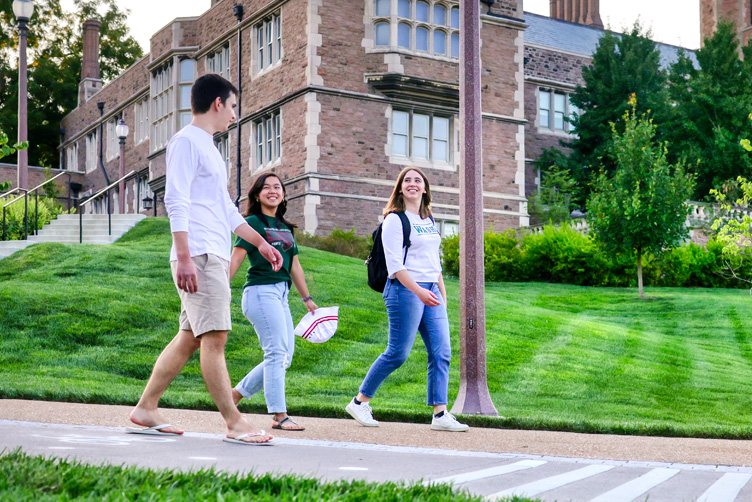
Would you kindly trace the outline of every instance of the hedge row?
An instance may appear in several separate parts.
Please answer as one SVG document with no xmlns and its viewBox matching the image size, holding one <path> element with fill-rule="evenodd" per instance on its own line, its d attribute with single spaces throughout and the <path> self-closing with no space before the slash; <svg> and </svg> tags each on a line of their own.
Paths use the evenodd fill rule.
<svg viewBox="0 0 752 502">
<path fill-rule="evenodd" d="M 636 260 L 633 256 L 620 256 L 607 253 L 592 237 L 580 233 L 565 224 L 560 227 L 546 226 L 541 234 L 520 234 L 514 229 L 501 233 L 489 232 L 485 233 L 485 276 L 487 281 L 522 282 L 532 281 L 591 286 L 634 287 L 637 281 Z M 749 286 L 736 279 L 729 278 L 719 243 L 711 240 L 705 247 L 690 243 L 669 251 L 658 257 L 650 255 L 643 257 L 643 278 L 645 285 L 669 287 L 715 287 L 744 288 Z M 445 275 L 459 276 L 459 236 L 444 238 L 442 244 L 443 260 Z M 745 277 L 752 278 L 752 266 L 746 263 L 738 273 Z"/>
</svg>

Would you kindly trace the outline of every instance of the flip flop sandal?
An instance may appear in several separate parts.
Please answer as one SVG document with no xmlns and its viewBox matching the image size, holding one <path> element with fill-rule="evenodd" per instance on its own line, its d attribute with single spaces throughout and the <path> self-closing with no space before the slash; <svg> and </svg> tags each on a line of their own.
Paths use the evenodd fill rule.
<svg viewBox="0 0 752 502">
<path fill-rule="evenodd" d="M 245 441 L 245 439 L 258 436 L 262 436 L 266 435 L 265 430 L 260 430 L 259 432 L 242 434 L 234 438 L 228 436 L 222 439 L 225 442 L 244 445 L 257 446 L 266 446 L 273 445 L 272 440 L 264 442 L 255 442 Z"/>
<path fill-rule="evenodd" d="M 184 431 L 177 431 L 173 432 L 169 431 L 163 431 L 160 429 L 173 428 L 175 427 L 170 424 L 163 424 L 144 428 L 131 428 L 129 427 L 125 429 L 126 433 L 135 434 L 153 435 L 162 436 L 169 436 L 182 435 Z"/>
<path fill-rule="evenodd" d="M 272 428 L 281 430 L 290 431 L 301 431 L 305 430 L 305 427 L 302 427 L 293 420 L 289 416 L 281 420 L 276 425 L 272 425 Z M 285 422 L 289 422 L 295 426 L 298 428 L 288 428 L 282 426 Z"/>
</svg>

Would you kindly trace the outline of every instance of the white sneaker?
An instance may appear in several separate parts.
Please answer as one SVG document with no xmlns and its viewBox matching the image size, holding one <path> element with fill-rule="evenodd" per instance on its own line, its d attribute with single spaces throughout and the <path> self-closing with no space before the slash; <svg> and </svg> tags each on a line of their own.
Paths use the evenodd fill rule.
<svg viewBox="0 0 752 502">
<path fill-rule="evenodd" d="M 362 425 L 368 427 L 379 427 L 379 422 L 373 419 L 371 406 L 367 402 L 363 402 L 359 405 L 356 404 L 351 400 L 348 404 L 345 409 L 354 419 Z"/>
<path fill-rule="evenodd" d="M 462 432 L 469 430 L 469 426 L 466 424 L 460 423 L 452 414 L 445 410 L 443 417 L 437 418 L 434 414 L 432 421 L 431 428 L 432 430 Z"/>
</svg>

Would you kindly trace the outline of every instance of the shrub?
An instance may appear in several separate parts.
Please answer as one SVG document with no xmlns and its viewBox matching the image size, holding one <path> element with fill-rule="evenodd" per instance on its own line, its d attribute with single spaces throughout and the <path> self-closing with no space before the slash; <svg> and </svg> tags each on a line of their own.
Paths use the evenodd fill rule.
<svg viewBox="0 0 752 502">
<path fill-rule="evenodd" d="M 487 281 L 519 282 L 527 280 L 527 274 L 523 267 L 523 262 L 516 230 L 511 229 L 501 233 L 497 233 L 490 231 L 484 233 L 484 254 L 485 276 Z M 441 250 L 442 254 L 443 272 L 448 276 L 458 277 L 460 264 L 459 257 L 459 235 L 454 235 L 442 239 Z"/>
<path fill-rule="evenodd" d="M 543 232 L 535 235 L 531 234 L 526 235 L 521 244 L 524 257 L 524 269 L 528 271 L 531 280 L 537 281 L 563 283 L 567 284 L 600 286 L 606 284 L 609 273 L 609 264 L 602 251 L 590 236 L 579 233 L 567 223 L 559 227 L 551 226 L 545 226 Z"/>
<path fill-rule="evenodd" d="M 6 208 L 5 215 L 5 240 L 19 240 L 23 239 L 24 233 L 24 200 L 19 200 Z M 40 229 L 61 214 L 65 212 L 64 207 L 58 203 L 56 199 L 44 197 L 39 197 L 38 218 L 38 224 L 35 228 Z M 28 200 L 28 217 L 29 233 L 33 232 L 35 223 L 35 212 L 36 202 L 35 198 L 30 196 Z M 16 195 L 0 199 L 0 207 L 11 201 Z"/>
<path fill-rule="evenodd" d="M 327 236 L 318 236 L 304 233 L 296 237 L 298 244 L 343 255 L 364 259 L 368 258 L 372 245 L 372 238 L 359 237 L 355 234 L 355 230 L 345 231 L 336 228 Z"/>
</svg>

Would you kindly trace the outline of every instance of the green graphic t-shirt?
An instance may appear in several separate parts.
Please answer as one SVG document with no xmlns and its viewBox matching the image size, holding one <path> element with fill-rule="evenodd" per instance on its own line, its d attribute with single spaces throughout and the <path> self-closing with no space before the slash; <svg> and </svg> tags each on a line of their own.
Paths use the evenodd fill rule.
<svg viewBox="0 0 752 502">
<path fill-rule="evenodd" d="M 235 241 L 235 247 L 241 247 L 246 250 L 250 265 L 243 288 L 254 285 L 274 284 L 280 282 L 291 282 L 290 270 L 294 256 L 298 254 L 298 249 L 291 229 L 279 220 L 262 215 L 251 215 L 246 218 L 247 223 L 262 236 L 265 240 L 279 251 L 283 258 L 283 266 L 276 273 L 272 268 L 271 264 L 259 253 L 258 248 L 239 237 Z"/>
</svg>

